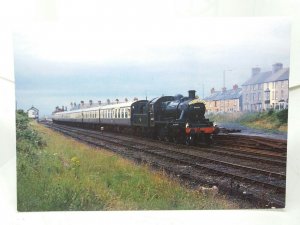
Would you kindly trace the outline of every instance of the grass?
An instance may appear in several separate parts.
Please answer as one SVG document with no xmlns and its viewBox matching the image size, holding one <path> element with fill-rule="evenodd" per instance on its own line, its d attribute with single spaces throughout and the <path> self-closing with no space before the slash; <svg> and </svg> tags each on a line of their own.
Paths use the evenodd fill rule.
<svg viewBox="0 0 300 225">
<path fill-rule="evenodd" d="M 38 131 L 38 139 L 45 144 L 34 147 L 29 147 L 31 151 L 23 151 L 32 143 L 26 139 L 18 139 L 17 164 L 17 184 L 18 211 L 43 211 L 86 210 L 155 210 L 188 209 L 218 209 L 237 208 L 237 205 L 225 199 L 225 197 L 220 195 L 213 199 L 210 197 L 206 197 L 196 191 L 190 190 L 182 186 L 175 180 L 168 177 L 161 171 L 154 172 L 146 165 L 137 165 L 132 162 L 110 152 L 100 149 L 94 148 L 58 134 L 34 122 L 30 122 L 27 129 Z M 47 139 L 47 144 L 43 141 Z"/>
<path fill-rule="evenodd" d="M 288 109 L 284 109 L 286 110 L 277 111 L 271 110 L 263 112 L 249 113 L 246 112 L 229 113 L 210 115 L 209 116 L 210 120 L 217 122 L 232 122 L 239 123 L 246 126 L 258 129 L 262 129 L 262 130 L 287 132 Z"/>
</svg>

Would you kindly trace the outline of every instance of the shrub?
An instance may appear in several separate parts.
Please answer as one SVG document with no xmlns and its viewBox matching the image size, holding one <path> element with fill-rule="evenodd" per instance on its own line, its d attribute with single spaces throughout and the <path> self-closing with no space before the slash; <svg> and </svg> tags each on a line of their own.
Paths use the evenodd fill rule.
<svg viewBox="0 0 300 225">
<path fill-rule="evenodd" d="M 270 116 L 274 113 L 274 109 L 272 107 L 270 110 L 269 108 L 268 115 Z"/>
<path fill-rule="evenodd" d="M 282 123 L 287 123 L 288 117 L 288 109 L 283 109 L 285 110 L 282 110 L 276 113 L 276 116 L 278 120 Z"/>
</svg>

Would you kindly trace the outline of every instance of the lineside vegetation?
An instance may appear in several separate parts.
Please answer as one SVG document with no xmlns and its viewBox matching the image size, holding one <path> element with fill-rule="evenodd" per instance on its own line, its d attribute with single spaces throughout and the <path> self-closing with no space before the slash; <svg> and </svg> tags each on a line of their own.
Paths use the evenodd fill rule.
<svg viewBox="0 0 300 225">
<path fill-rule="evenodd" d="M 288 109 L 286 109 L 279 111 L 271 110 L 262 112 L 258 112 L 246 113 L 245 112 L 239 113 L 231 113 L 217 114 L 213 115 L 213 114 L 208 115 L 208 118 L 213 121 L 222 123 L 223 122 L 232 122 L 239 123 L 246 126 L 258 129 L 262 129 L 268 131 L 280 131 L 287 132 L 288 113 Z"/>
<path fill-rule="evenodd" d="M 85 145 L 56 133 L 28 119 L 25 113 L 18 111 L 17 116 L 17 201 L 18 211 L 44 211 L 87 210 L 122 210 L 199 209 L 217 209 L 238 208 L 236 204 L 225 199 L 225 197 L 220 195 L 214 198 L 205 196 L 198 192 L 190 190 L 180 185 L 177 181 L 167 177 L 162 171 L 153 171 L 146 165 L 136 165 L 132 162 L 110 152 Z"/>
</svg>

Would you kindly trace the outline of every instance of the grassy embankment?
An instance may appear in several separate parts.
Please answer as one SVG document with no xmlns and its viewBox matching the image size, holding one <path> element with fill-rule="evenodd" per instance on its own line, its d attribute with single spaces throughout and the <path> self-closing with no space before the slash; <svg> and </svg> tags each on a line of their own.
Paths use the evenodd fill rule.
<svg viewBox="0 0 300 225">
<path fill-rule="evenodd" d="M 287 110 L 277 111 L 272 110 L 268 111 L 255 113 L 227 113 L 223 114 L 209 115 L 210 120 L 221 123 L 224 122 L 232 122 L 239 123 L 241 124 L 252 128 L 261 129 L 268 131 L 278 131 L 287 132 L 287 128 L 288 110 L 286 109 Z"/>
<path fill-rule="evenodd" d="M 213 199 L 195 191 L 189 190 L 182 186 L 176 181 L 165 176 L 163 172 L 152 172 L 147 165 L 136 165 L 132 162 L 105 150 L 93 148 L 69 138 L 64 137 L 28 119 L 24 114 L 17 113 L 17 187 L 18 211 L 44 211 L 67 210 L 125 210 L 180 209 L 214 209 L 237 208 L 235 204 L 226 200 L 220 195 Z"/>
</svg>

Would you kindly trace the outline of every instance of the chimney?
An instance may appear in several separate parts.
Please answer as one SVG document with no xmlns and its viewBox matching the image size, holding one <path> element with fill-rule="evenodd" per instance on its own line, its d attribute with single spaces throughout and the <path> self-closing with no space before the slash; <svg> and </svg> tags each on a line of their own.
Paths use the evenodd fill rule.
<svg viewBox="0 0 300 225">
<path fill-rule="evenodd" d="M 194 90 L 189 90 L 188 92 L 190 100 L 191 99 L 195 99 L 195 95 L 196 91 Z"/>
<path fill-rule="evenodd" d="M 213 88 L 211 88 L 211 94 L 215 93 L 215 89 Z"/>
<path fill-rule="evenodd" d="M 101 101 L 99 99 L 98 104 L 101 105 Z"/>
<path fill-rule="evenodd" d="M 222 90 L 223 94 L 226 90 L 226 87 L 223 87 Z"/>
<path fill-rule="evenodd" d="M 272 72 L 275 73 L 281 69 L 283 68 L 283 64 L 281 63 L 276 63 L 272 65 Z"/>
<path fill-rule="evenodd" d="M 236 84 L 234 85 L 233 86 L 233 90 L 237 90 L 238 89 L 238 85 Z"/>
<path fill-rule="evenodd" d="M 252 77 L 260 73 L 261 69 L 262 68 L 257 67 L 253 67 L 255 68 L 252 68 Z"/>
<path fill-rule="evenodd" d="M 62 106 L 62 111 L 65 111 L 64 106 Z"/>
<path fill-rule="evenodd" d="M 89 100 L 89 105 L 92 106 L 93 102 L 92 100 Z"/>
</svg>

